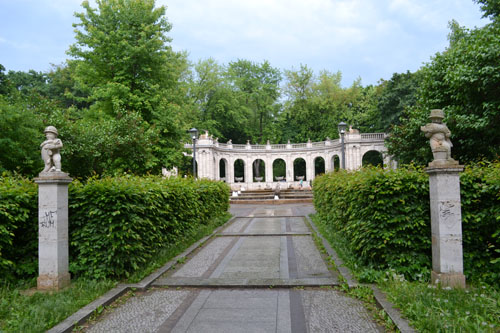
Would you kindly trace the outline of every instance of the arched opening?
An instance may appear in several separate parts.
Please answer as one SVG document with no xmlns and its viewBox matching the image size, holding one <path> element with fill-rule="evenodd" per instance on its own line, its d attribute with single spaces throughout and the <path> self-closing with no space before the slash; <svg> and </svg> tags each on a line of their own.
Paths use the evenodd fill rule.
<svg viewBox="0 0 500 333">
<path fill-rule="evenodd" d="M 338 155 L 334 155 L 332 158 L 332 163 L 334 172 L 335 171 L 339 171 L 340 167 L 340 159 Z"/>
<path fill-rule="evenodd" d="M 261 159 L 257 159 L 253 162 L 252 166 L 253 172 L 253 181 L 256 182 L 261 182 L 265 180 L 265 162 Z"/>
<path fill-rule="evenodd" d="M 314 160 L 315 176 L 326 173 L 325 172 L 325 161 L 323 157 L 316 157 Z"/>
<path fill-rule="evenodd" d="M 244 176 L 245 165 L 244 161 L 241 159 L 237 159 L 234 163 L 234 181 L 237 182 L 245 182 L 245 174 Z"/>
<path fill-rule="evenodd" d="M 381 152 L 373 150 L 370 150 L 363 155 L 362 160 L 362 166 L 366 166 L 371 165 L 378 167 L 383 167 L 383 157 Z"/>
<path fill-rule="evenodd" d="M 294 181 L 307 180 L 306 177 L 306 163 L 304 159 L 302 158 L 298 158 L 293 161 L 294 176 Z"/>
<path fill-rule="evenodd" d="M 277 159 L 273 161 L 273 180 L 276 181 L 286 181 L 286 162 L 282 159 Z"/>
<path fill-rule="evenodd" d="M 222 158 L 219 162 L 219 179 L 227 182 L 227 163 L 226 159 Z"/>
</svg>

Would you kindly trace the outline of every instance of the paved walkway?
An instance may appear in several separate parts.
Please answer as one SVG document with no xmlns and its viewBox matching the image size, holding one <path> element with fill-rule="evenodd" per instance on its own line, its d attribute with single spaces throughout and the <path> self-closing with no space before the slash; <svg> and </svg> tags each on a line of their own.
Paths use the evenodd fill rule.
<svg viewBox="0 0 500 333">
<path fill-rule="evenodd" d="M 370 315 L 359 301 L 348 297 L 341 292 L 325 287 L 338 284 L 336 272 L 330 270 L 315 245 L 309 228 L 304 217 L 314 211 L 310 204 L 264 206 L 252 205 L 232 205 L 231 212 L 237 218 L 176 270 L 168 272 L 155 282 L 152 289 L 132 297 L 88 328 L 89 332 L 307 332 L 379 332 L 383 330 L 373 322 Z"/>
</svg>

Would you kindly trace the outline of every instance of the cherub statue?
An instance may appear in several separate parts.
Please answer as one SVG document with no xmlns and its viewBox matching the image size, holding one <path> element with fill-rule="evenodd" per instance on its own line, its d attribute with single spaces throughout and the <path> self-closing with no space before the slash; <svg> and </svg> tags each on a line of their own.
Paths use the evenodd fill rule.
<svg viewBox="0 0 500 333">
<path fill-rule="evenodd" d="M 45 167 L 42 173 L 51 172 L 55 171 L 60 172 L 61 170 L 61 161 L 60 150 L 63 146 L 62 141 L 57 138 L 58 133 L 57 129 L 53 126 L 49 126 L 45 128 L 44 133 L 47 139 L 40 145 L 41 151 L 41 157 L 45 164 Z"/>
<path fill-rule="evenodd" d="M 432 109 L 429 117 L 432 122 L 425 125 L 426 126 L 421 126 L 421 131 L 424 132 L 426 137 L 429 138 L 431 148 L 433 153 L 434 161 L 440 164 L 457 164 L 458 162 L 451 158 L 451 148 L 453 145 L 450 139 L 451 133 L 447 126 L 443 123 L 444 113 L 441 109 Z"/>
</svg>

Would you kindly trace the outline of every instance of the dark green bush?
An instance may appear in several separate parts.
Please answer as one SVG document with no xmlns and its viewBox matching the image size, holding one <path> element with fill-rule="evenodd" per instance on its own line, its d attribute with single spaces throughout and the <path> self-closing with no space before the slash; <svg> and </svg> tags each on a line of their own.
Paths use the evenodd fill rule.
<svg viewBox="0 0 500 333">
<path fill-rule="evenodd" d="M 464 263 L 465 274 L 474 279 L 490 281 L 500 284 L 500 162 L 477 165 L 473 167 L 467 167 L 460 177 L 461 183 L 462 218 L 463 231 Z"/>
<path fill-rule="evenodd" d="M 391 268 L 411 279 L 415 279 L 422 274 L 428 274 L 431 267 L 431 241 L 428 176 L 422 169 L 407 167 L 394 170 L 385 170 L 374 168 L 369 168 L 356 172 L 339 171 L 316 178 L 314 182 L 314 203 L 319 216 L 327 231 L 343 235 L 346 238 L 351 250 L 358 256 L 363 264 L 377 267 L 382 269 Z M 500 222 L 500 163 L 492 163 L 488 165 L 469 167 L 461 175 L 461 189 L 463 224 L 464 264 L 465 274 L 472 278 L 491 282 L 498 281 L 500 277 Z"/>
<path fill-rule="evenodd" d="M 125 276 L 136 269 L 168 244 L 174 242 L 181 236 L 191 231 L 198 226 L 226 212 L 228 208 L 229 188 L 223 183 L 204 180 L 173 178 L 125 176 L 90 180 L 85 184 L 75 183 L 70 186 L 70 229 L 72 270 L 75 274 L 96 277 L 114 277 Z"/>
<path fill-rule="evenodd" d="M 137 269 L 164 247 L 209 221 L 226 213 L 229 206 L 229 189 L 226 184 L 212 181 L 174 178 L 124 176 L 99 179 L 89 179 L 85 184 L 75 180 L 69 187 L 70 269 L 73 276 L 106 277 L 122 277 Z M 37 271 L 37 225 L 38 203 L 37 186 L 31 181 L 16 177 L 5 176 L 0 179 L 0 278 L 19 277 L 25 278 L 35 276 Z"/>
<path fill-rule="evenodd" d="M 38 232 L 37 227 L 38 205 L 38 195 L 36 185 L 32 182 L 19 176 L 13 176 L 5 172 L 0 178 L 0 276 L 8 280 L 13 280 L 17 276 L 30 275 L 34 275 L 37 271 Z"/>
</svg>

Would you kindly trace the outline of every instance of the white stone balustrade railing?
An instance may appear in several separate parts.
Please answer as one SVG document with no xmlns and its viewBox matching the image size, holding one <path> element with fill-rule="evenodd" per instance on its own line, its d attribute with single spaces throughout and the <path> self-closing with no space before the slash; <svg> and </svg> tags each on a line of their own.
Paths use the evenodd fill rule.
<svg viewBox="0 0 500 333">
<path fill-rule="evenodd" d="M 340 145 L 340 139 L 333 140 L 326 140 L 326 141 L 302 143 L 290 144 L 246 144 L 217 143 L 216 146 L 220 149 L 247 150 L 279 150 L 302 149 L 320 148 L 320 147 Z M 363 142 L 370 141 L 374 141 L 383 140 L 388 136 L 384 133 L 362 133 L 361 135 L 357 134 L 357 139 L 356 137 L 350 138 L 348 133 L 346 136 L 346 142 L 354 140 L 359 140 L 359 136 Z M 211 141 L 198 143 L 201 145 L 210 145 L 215 144 Z M 186 144 L 185 147 L 188 148 L 192 148 L 192 144 Z"/>
<path fill-rule="evenodd" d="M 384 140 L 385 138 L 385 133 L 364 133 L 362 134 L 361 135 L 361 139 L 364 140 Z"/>
</svg>

